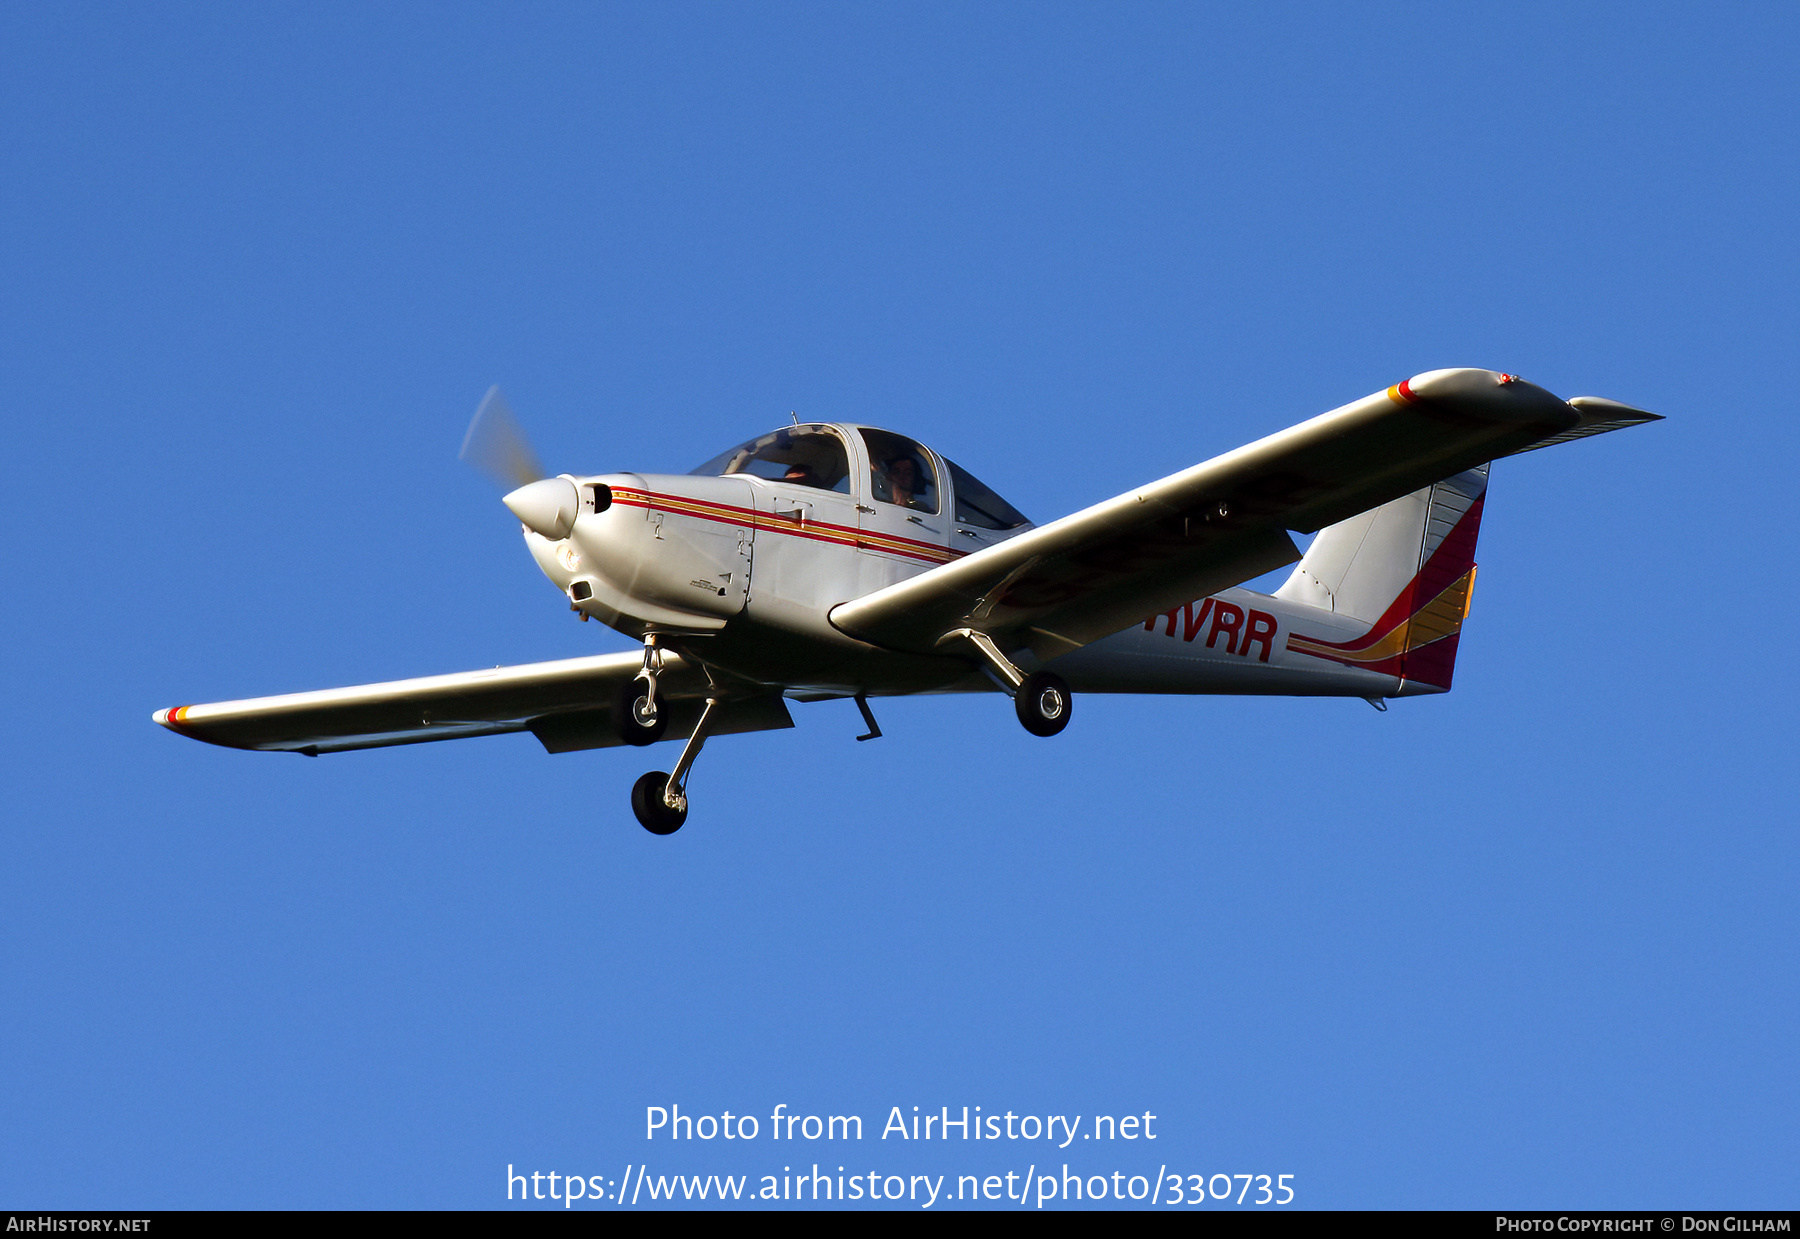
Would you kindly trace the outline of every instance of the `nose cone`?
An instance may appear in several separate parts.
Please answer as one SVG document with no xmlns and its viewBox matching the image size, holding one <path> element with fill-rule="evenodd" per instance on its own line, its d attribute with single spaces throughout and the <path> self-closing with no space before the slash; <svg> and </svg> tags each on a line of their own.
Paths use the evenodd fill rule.
<svg viewBox="0 0 1800 1239">
<path fill-rule="evenodd" d="M 564 476 L 539 480 L 508 493 L 502 501 L 524 525 L 544 537 L 553 540 L 565 539 L 572 530 L 579 510 L 579 494 L 573 482 Z"/>
</svg>

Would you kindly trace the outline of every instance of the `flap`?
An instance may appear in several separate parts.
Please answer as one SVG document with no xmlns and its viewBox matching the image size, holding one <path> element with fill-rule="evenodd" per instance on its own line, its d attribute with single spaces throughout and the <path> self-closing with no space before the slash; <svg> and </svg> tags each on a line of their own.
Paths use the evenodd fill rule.
<svg viewBox="0 0 1800 1239">
<path fill-rule="evenodd" d="M 533 719 L 527 727 L 551 754 L 621 746 L 610 708 L 552 714 Z M 794 724 L 784 699 L 775 695 L 721 703 L 719 715 L 709 731 L 710 736 L 792 728 Z M 704 700 L 692 698 L 668 701 L 669 723 L 662 739 L 684 739 L 691 735 L 704 709 Z"/>
</svg>

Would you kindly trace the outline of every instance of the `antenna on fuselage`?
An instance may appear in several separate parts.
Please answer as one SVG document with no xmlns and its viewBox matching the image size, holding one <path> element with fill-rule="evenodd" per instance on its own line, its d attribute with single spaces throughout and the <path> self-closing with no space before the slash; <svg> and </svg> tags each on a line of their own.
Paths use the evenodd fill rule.
<svg viewBox="0 0 1800 1239">
<path fill-rule="evenodd" d="M 794 426 L 798 427 L 799 423 L 797 413 L 796 411 L 790 410 L 790 417 Z"/>
</svg>

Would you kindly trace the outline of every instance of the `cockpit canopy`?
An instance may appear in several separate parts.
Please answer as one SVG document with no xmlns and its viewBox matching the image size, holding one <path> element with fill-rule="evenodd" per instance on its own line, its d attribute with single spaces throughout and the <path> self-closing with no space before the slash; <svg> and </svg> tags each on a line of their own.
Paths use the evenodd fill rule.
<svg viewBox="0 0 1800 1239">
<path fill-rule="evenodd" d="M 749 475 L 850 494 L 850 463 L 843 439 L 830 427 L 807 425 L 780 429 L 734 447 L 690 471 L 691 475 L 704 476 Z"/>
<path fill-rule="evenodd" d="M 700 477 L 741 474 L 849 495 L 853 493 L 849 448 L 839 428 L 822 425 L 802 425 L 776 430 L 729 449 L 689 472 Z M 941 511 L 941 493 L 937 457 L 912 440 L 885 430 L 858 428 L 869 462 L 868 498 L 932 515 Z M 1009 531 L 1030 523 L 1026 517 L 987 486 L 952 461 L 941 460 L 951 479 L 957 522 L 992 531 Z"/>
</svg>

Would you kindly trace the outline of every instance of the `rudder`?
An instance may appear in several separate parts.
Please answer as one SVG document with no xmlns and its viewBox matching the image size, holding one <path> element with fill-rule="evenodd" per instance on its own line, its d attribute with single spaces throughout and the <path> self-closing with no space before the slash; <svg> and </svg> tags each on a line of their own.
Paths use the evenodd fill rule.
<svg viewBox="0 0 1800 1239">
<path fill-rule="evenodd" d="M 1393 675 L 1423 691 L 1446 691 L 1451 687 L 1460 629 L 1468 611 L 1475 572 L 1474 555 L 1490 466 L 1483 465 L 1321 530 L 1288 580 L 1274 593 L 1277 598 L 1322 608 L 1370 623 L 1364 636 L 1342 643 L 1290 635 L 1289 650 Z"/>
</svg>

